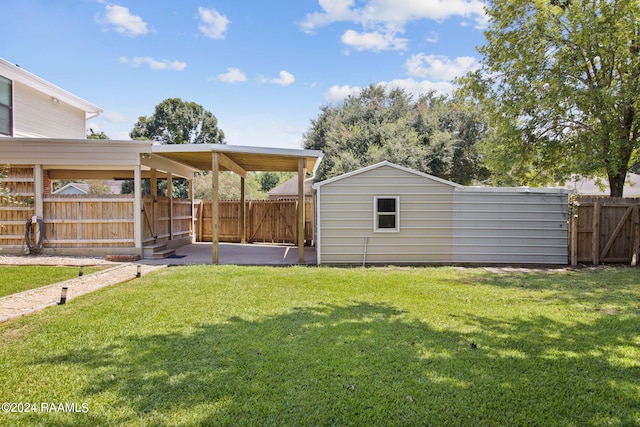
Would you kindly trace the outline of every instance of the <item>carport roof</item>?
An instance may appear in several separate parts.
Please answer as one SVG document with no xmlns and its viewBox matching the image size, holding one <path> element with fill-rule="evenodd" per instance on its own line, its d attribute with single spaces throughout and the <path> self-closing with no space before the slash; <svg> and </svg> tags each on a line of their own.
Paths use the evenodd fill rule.
<svg viewBox="0 0 640 427">
<path fill-rule="evenodd" d="M 217 144 L 177 144 L 173 145 L 152 145 L 152 153 L 187 165 L 200 170 L 212 170 L 212 153 L 223 154 L 246 171 L 255 171 L 294 172 L 298 171 L 298 159 L 306 159 L 307 163 L 306 168 L 314 173 L 323 156 L 322 152 L 317 150 L 272 148 Z M 220 170 L 228 170 L 222 164 Z"/>
</svg>

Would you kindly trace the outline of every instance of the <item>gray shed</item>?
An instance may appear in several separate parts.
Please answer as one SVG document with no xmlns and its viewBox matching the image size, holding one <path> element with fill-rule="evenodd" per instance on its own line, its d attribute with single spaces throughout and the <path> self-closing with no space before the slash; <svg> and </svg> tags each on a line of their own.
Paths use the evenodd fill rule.
<svg viewBox="0 0 640 427">
<path fill-rule="evenodd" d="M 368 167 L 315 184 L 317 203 L 317 264 L 395 264 L 462 263 L 550 264 L 568 264 L 568 191 L 563 189 L 516 187 L 518 188 L 467 187 L 385 161 Z"/>
</svg>

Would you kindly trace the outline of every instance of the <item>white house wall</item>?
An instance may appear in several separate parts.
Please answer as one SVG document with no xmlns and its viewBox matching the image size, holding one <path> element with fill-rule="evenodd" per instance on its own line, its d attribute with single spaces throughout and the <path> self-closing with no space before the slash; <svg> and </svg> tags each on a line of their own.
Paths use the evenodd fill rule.
<svg viewBox="0 0 640 427">
<path fill-rule="evenodd" d="M 562 193 L 525 192 L 525 190 L 503 191 L 473 191 L 459 190 L 454 193 L 453 232 L 454 262 L 471 263 L 506 263 L 567 264 L 568 242 L 568 210 L 567 195 Z"/>
<path fill-rule="evenodd" d="M 320 262 L 330 264 L 388 263 L 451 262 L 453 253 L 451 236 L 453 224 L 453 187 L 436 181 L 388 166 L 382 166 L 347 178 L 329 183 L 319 188 L 320 200 L 318 205 Z M 399 196 L 400 216 L 400 232 L 374 232 L 374 210 L 373 201 L 376 196 Z"/>
<path fill-rule="evenodd" d="M 58 138 L 81 139 L 86 138 L 85 119 L 85 111 L 71 106 L 48 95 L 19 82 L 14 81 L 14 111 L 14 137 L 43 138 Z"/>
</svg>

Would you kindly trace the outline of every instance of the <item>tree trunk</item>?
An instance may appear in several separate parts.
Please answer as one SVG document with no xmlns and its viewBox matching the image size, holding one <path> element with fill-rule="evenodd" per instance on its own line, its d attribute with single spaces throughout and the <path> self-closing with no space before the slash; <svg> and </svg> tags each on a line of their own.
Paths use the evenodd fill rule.
<svg viewBox="0 0 640 427">
<path fill-rule="evenodd" d="M 609 172 L 608 175 L 610 191 L 610 197 L 623 197 L 623 192 L 625 180 L 626 180 L 627 171 L 626 169 L 623 171 L 618 171 L 617 173 L 613 173 Z"/>
</svg>

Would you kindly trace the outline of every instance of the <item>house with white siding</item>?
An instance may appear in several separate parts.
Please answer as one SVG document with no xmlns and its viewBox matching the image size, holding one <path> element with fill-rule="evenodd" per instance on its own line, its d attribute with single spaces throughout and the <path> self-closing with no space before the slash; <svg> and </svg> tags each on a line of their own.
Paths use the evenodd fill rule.
<svg viewBox="0 0 640 427">
<path fill-rule="evenodd" d="M 564 189 L 471 187 L 461 185 L 384 161 L 380 163 L 314 184 L 317 201 L 317 264 L 430 264 L 470 263 L 539 264 L 568 264 L 568 191 Z"/>
<path fill-rule="evenodd" d="M 19 66 L 0 58 L 0 137 L 33 138 L 59 138 L 86 139 L 86 121 L 99 115 L 102 111 L 99 107 L 25 70 Z"/>
</svg>

